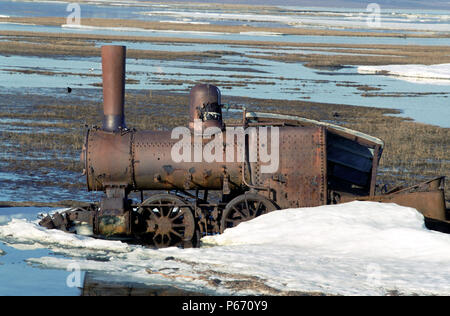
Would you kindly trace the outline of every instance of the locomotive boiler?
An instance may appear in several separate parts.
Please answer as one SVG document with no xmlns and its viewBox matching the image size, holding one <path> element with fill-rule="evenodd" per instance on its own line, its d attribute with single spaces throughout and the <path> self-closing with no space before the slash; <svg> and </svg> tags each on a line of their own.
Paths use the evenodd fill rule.
<svg viewBox="0 0 450 316">
<path fill-rule="evenodd" d="M 92 227 L 92 234 L 101 237 L 131 237 L 165 246 L 193 240 L 205 235 L 219 233 L 242 222 L 278 209 L 324 205 L 359 199 L 398 202 L 398 196 L 407 206 L 412 194 L 418 194 L 414 207 L 420 201 L 419 209 L 430 217 L 445 220 L 445 202 L 443 194 L 443 179 L 439 178 L 403 192 L 390 192 L 382 196 L 375 195 L 377 167 L 384 147 L 383 141 L 375 137 L 335 125 L 288 115 L 252 112 L 244 109 L 240 124 L 225 124 L 222 115 L 221 91 L 211 84 L 199 84 L 192 88 L 187 112 L 190 119 L 189 125 L 168 131 L 139 131 L 126 126 L 124 111 L 126 49 L 122 46 L 102 46 L 103 97 L 104 101 L 102 127 L 89 128 L 81 154 L 88 191 L 104 191 L 104 196 L 99 203 L 46 217 L 40 222 L 43 226 L 77 232 L 81 222 Z M 136 203 L 129 198 L 131 192 L 145 193 L 154 192 L 149 198 Z M 400 198 L 407 192 L 408 198 Z"/>
</svg>

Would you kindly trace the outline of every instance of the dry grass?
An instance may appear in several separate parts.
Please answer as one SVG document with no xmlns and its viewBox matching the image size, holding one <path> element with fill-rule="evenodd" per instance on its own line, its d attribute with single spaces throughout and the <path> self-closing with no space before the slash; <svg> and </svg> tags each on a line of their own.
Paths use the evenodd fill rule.
<svg viewBox="0 0 450 316">
<path fill-rule="evenodd" d="M 5 42 L 0 42 L 0 53 L 10 55 L 41 56 L 62 56 L 66 57 L 71 56 L 94 56 L 96 57 L 101 55 L 100 47 L 87 46 L 85 45 L 50 43 L 45 42 L 37 43 L 32 43 L 20 41 L 7 41 Z M 186 60 L 200 60 L 206 58 L 220 58 L 223 54 L 214 51 L 208 52 L 178 52 L 149 50 L 143 50 L 127 49 L 127 58 L 133 58 L 173 60 L 179 59 Z"/>
<path fill-rule="evenodd" d="M 136 28 L 140 28 L 150 30 L 165 30 L 188 31 L 228 33 L 255 32 L 270 32 L 291 35 L 335 36 L 368 37 L 386 37 L 403 38 L 407 37 L 420 38 L 427 38 L 446 37 L 450 36 L 449 34 L 421 33 L 411 33 L 407 34 L 400 32 L 382 32 L 384 31 L 371 32 L 340 30 L 320 29 L 293 27 L 256 27 L 244 25 L 227 25 L 225 30 L 223 25 L 213 24 L 181 24 L 165 22 L 159 22 L 139 20 L 119 19 L 89 18 L 84 18 L 80 21 L 83 26 L 105 27 Z M 65 17 L 5 17 L 0 19 L 0 22 L 33 24 L 51 26 L 60 26 L 67 23 Z"/>
<path fill-rule="evenodd" d="M 243 54 L 213 50 L 201 52 L 186 51 L 182 52 L 177 52 L 154 50 L 141 50 L 131 49 L 127 50 L 127 57 L 132 58 L 138 58 L 162 60 L 194 60 L 215 59 L 218 64 L 223 56 L 232 54 L 248 58 L 274 60 L 292 63 L 303 63 L 310 67 L 330 67 L 344 65 L 376 65 L 399 64 L 437 64 L 450 62 L 449 46 L 394 45 L 360 44 L 295 43 L 259 41 L 222 40 L 160 37 L 113 36 L 103 35 L 75 34 L 65 34 L 62 40 L 60 34 L 28 32 L 0 31 L 0 36 L 7 40 L 0 42 L 0 53 L 5 54 L 41 56 L 100 56 L 100 48 L 93 45 L 94 41 L 102 41 L 107 42 L 112 41 L 166 43 L 237 45 L 248 47 L 256 47 L 260 49 L 287 48 L 298 48 L 333 53 L 337 54 L 313 53 L 309 54 L 295 53 L 269 53 L 265 55 Z"/>
<path fill-rule="evenodd" d="M 335 48 L 344 49 L 399 49 L 407 47 L 411 47 L 412 51 L 416 50 L 431 51 L 437 48 L 444 49 L 448 46 L 407 45 L 397 44 L 361 44 L 339 43 L 306 43 L 266 41 L 233 40 L 219 39 L 195 38 L 149 36 L 108 35 L 104 35 L 77 33 L 65 33 L 63 39 L 60 33 L 32 32 L 28 31 L 4 31 L 0 30 L 0 36 L 4 39 L 27 42 L 42 43 L 42 39 L 49 43 L 60 44 L 67 44 L 81 46 L 91 46 L 97 41 L 111 42 L 112 41 L 124 41 L 146 43 L 146 42 L 153 43 L 202 44 L 231 45 L 235 45 L 259 48 L 263 47 L 272 48 L 281 47 L 288 48 L 314 48 L 314 50 Z"/>
<path fill-rule="evenodd" d="M 450 56 L 448 53 L 449 47 L 443 46 L 432 49 L 409 45 L 401 46 L 396 45 L 375 51 L 371 50 L 348 49 L 340 50 L 332 49 L 327 49 L 328 52 L 349 53 L 347 54 L 336 54 L 332 55 L 322 54 L 307 54 L 295 53 L 297 54 L 286 53 L 270 55 L 246 55 L 250 58 L 274 60 L 291 63 L 305 63 L 305 66 L 312 67 L 329 67 L 345 65 L 378 65 L 401 64 L 425 64 L 429 65 L 433 64 L 450 63 Z"/>
</svg>

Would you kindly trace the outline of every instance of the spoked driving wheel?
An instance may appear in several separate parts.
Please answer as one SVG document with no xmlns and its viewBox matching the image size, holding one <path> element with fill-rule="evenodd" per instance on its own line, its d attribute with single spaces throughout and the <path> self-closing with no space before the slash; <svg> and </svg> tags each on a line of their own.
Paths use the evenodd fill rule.
<svg viewBox="0 0 450 316">
<path fill-rule="evenodd" d="M 193 214 L 193 209 L 189 203 L 176 195 L 166 194 L 161 194 L 150 197 L 142 203 L 138 210 L 141 235 L 146 240 L 151 239 L 154 244 L 158 247 L 167 247 L 176 245 L 182 242 L 188 242 L 192 240 L 195 232 L 195 220 Z"/>
<path fill-rule="evenodd" d="M 252 193 L 248 193 L 239 196 L 230 201 L 226 206 L 223 212 L 221 222 L 221 232 L 228 228 L 234 227 L 241 223 L 252 219 L 256 217 L 267 213 L 273 211 L 277 209 L 276 205 L 270 200 L 258 194 Z"/>
</svg>

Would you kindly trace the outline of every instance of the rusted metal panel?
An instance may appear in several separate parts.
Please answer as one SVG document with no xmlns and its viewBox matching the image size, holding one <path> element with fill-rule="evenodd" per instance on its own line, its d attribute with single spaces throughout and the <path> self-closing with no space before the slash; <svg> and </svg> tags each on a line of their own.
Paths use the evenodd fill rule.
<svg viewBox="0 0 450 316">
<path fill-rule="evenodd" d="M 447 221 L 446 214 L 444 188 L 444 177 L 439 177 L 395 192 L 389 194 L 363 197 L 352 197 L 348 196 L 343 198 L 341 202 L 348 202 L 354 200 L 372 201 L 386 203 L 395 203 L 399 205 L 415 208 L 425 216 L 425 217 L 441 221 Z"/>
<path fill-rule="evenodd" d="M 174 162 L 172 155 L 172 149 L 179 140 L 171 138 L 171 132 L 161 131 L 146 131 L 138 132 L 130 131 L 119 133 L 113 133 L 92 129 L 88 133 L 86 148 L 86 170 L 89 190 L 103 190 L 108 186 L 125 186 L 131 189 L 149 190 L 206 188 L 219 190 L 223 188 L 224 181 L 228 183 L 232 189 L 242 186 L 242 163 L 236 159 L 228 162 L 224 146 L 219 161 L 207 162 L 204 157 L 199 161 L 195 162 L 194 151 L 202 152 L 207 144 L 213 140 L 215 136 L 210 139 L 202 139 L 200 143 L 196 143 L 191 134 L 191 152 L 190 161 Z M 234 157 L 237 158 L 239 147 L 235 138 L 233 146 Z M 226 134 L 223 134 L 223 142 L 226 143 Z M 247 171 L 246 178 L 250 177 Z"/>
<path fill-rule="evenodd" d="M 369 201 L 388 203 L 395 203 L 402 206 L 411 207 L 416 209 L 426 217 L 442 221 L 446 221 L 445 210 L 445 200 L 443 191 L 439 190 L 433 191 L 404 193 L 400 194 L 371 196 L 369 197 L 354 198 L 348 197 L 344 198 L 342 202 L 347 202 L 352 200 Z"/>
<path fill-rule="evenodd" d="M 133 142 L 134 180 L 137 188 L 142 189 L 152 189 L 156 190 L 167 189 L 182 189 L 186 190 L 198 188 L 205 188 L 215 190 L 220 190 L 223 188 L 224 178 L 234 188 L 242 186 L 242 169 L 241 163 L 234 161 L 227 162 L 226 153 L 222 152 L 220 161 L 206 162 L 203 156 L 201 161 L 195 162 L 194 151 L 202 152 L 206 144 L 211 141 L 215 136 L 210 139 L 205 139 L 200 143 L 195 143 L 191 134 L 191 161 L 174 162 L 172 155 L 172 149 L 179 139 L 171 139 L 171 132 L 159 131 L 144 131 L 135 133 Z M 226 143 L 226 135 L 223 134 L 223 142 Z M 234 150 L 237 151 L 236 145 Z"/>
<path fill-rule="evenodd" d="M 133 132 L 117 133 L 106 132 L 101 130 L 91 129 L 88 133 L 86 148 L 86 171 L 88 186 L 88 190 L 102 191 L 108 186 L 133 186 L 132 174 L 131 157 L 130 153 L 132 136 Z"/>
<path fill-rule="evenodd" d="M 326 162 L 326 148 L 325 129 L 322 127 L 306 127 L 302 128 L 294 127 L 284 127 L 279 129 L 279 167 L 276 173 L 266 174 L 260 173 L 261 165 L 253 167 L 253 172 L 258 173 L 252 177 L 259 185 L 270 187 L 273 196 L 272 197 L 280 208 L 303 207 L 323 205 L 327 203 Z"/>
<path fill-rule="evenodd" d="M 383 141 L 375 137 L 337 125 L 289 115 L 255 112 L 249 112 L 245 115 L 251 122 L 250 124 L 264 124 L 271 125 L 282 124 L 286 126 L 297 126 L 298 128 L 311 127 L 322 127 L 326 129 L 327 147 L 328 189 L 334 192 L 337 191 L 348 194 L 364 196 L 371 194 L 370 189 L 375 187 L 376 175 L 378 164 L 384 145 Z"/>
</svg>

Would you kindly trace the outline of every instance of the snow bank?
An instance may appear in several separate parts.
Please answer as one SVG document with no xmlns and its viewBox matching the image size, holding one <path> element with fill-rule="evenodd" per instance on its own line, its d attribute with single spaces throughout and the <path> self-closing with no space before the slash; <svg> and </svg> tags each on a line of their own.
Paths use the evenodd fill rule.
<svg viewBox="0 0 450 316">
<path fill-rule="evenodd" d="M 204 237 L 201 241 L 206 245 L 248 245 L 257 244 L 294 246 L 300 248 L 319 249 L 327 253 L 350 254 L 368 257 L 377 257 L 402 258 L 426 260 L 450 260 L 450 235 L 437 234 L 425 228 L 423 215 L 414 209 L 391 204 L 376 204 L 369 202 L 354 202 L 345 204 L 297 209 L 279 210 L 257 218 L 252 221 L 244 223 L 232 229 L 227 230 L 221 235 Z"/>
<path fill-rule="evenodd" d="M 425 229 L 423 216 L 414 209 L 396 205 L 371 202 L 353 202 L 345 204 L 275 211 L 225 231 L 223 235 L 209 236 L 202 239 L 203 247 L 188 249 L 169 248 L 157 250 L 68 234 L 53 230 L 46 230 L 29 221 L 15 219 L 0 228 L 0 241 L 5 240 L 13 247 L 15 242 L 39 243 L 45 245 L 64 257 L 49 256 L 38 258 L 29 258 L 26 262 L 53 268 L 64 269 L 70 264 L 77 263 L 82 270 L 106 272 L 150 282 L 177 282 L 186 286 L 209 289 L 222 294 L 274 294 L 268 288 L 286 293 L 290 291 L 315 292 L 348 295 L 384 295 L 392 291 L 404 294 L 429 294 L 450 295 L 450 236 Z M 263 283 L 266 287 L 226 287 L 231 281 L 242 279 L 244 285 L 250 282 Z M 211 278 L 223 280 L 218 287 L 210 284 Z"/>
<path fill-rule="evenodd" d="M 428 83 L 435 84 L 450 85 L 450 64 L 423 65 L 413 64 L 408 65 L 397 65 L 375 66 L 358 66 L 358 73 L 369 74 L 382 74 L 394 76 L 400 79 L 420 83 Z"/>
<path fill-rule="evenodd" d="M 289 290 L 318 291 L 328 293 L 350 295 L 382 295 L 394 291 L 405 294 L 450 294 L 450 236 L 425 229 L 423 216 L 414 209 L 391 204 L 385 204 L 370 202 L 353 202 L 346 204 L 308 208 L 283 210 L 270 213 L 226 231 L 221 235 L 202 238 L 203 243 L 214 247 L 201 249 L 195 256 L 198 261 L 224 265 L 229 272 L 244 271 L 265 279 L 275 288 Z"/>
</svg>

